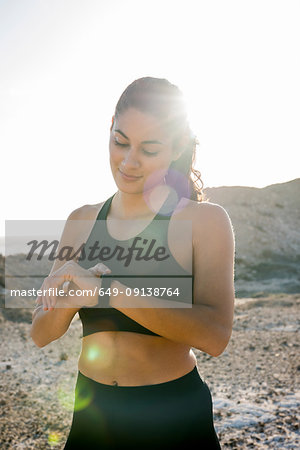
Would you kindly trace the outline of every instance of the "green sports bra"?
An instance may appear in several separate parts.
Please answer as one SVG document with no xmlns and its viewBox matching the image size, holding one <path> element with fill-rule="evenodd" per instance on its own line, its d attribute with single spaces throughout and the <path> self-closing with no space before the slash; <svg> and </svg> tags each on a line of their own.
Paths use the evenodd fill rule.
<svg viewBox="0 0 300 450">
<path fill-rule="evenodd" d="M 166 292 L 158 297 L 170 300 L 167 288 L 172 293 L 177 287 L 180 292 L 180 299 L 177 294 L 178 301 L 193 302 L 193 275 L 182 268 L 172 255 L 168 245 L 168 227 L 171 216 L 161 213 L 170 199 L 170 194 L 155 217 L 143 231 L 131 239 L 125 240 L 116 240 L 108 233 L 106 222 L 107 217 L 114 195 L 105 202 L 98 215 L 84 248 L 89 249 L 98 242 L 102 248 L 102 258 L 92 261 L 87 258 L 78 261 L 82 268 L 87 269 L 102 261 L 111 271 L 112 279 L 116 279 L 128 287 L 133 289 L 137 287 L 141 290 L 159 288 L 159 292 Z M 100 304 L 108 307 L 83 307 L 78 311 L 83 327 L 83 337 L 100 331 L 124 331 L 159 336 L 159 335 L 141 325 L 118 310 L 109 306 L 109 295 L 99 297 Z M 156 253 L 161 261 L 156 260 L 145 253 L 145 259 L 132 258 L 128 265 L 128 257 L 121 259 L 121 249 L 129 249 L 135 242 L 135 245 L 148 244 L 148 251 L 152 244 L 152 255 Z M 104 245 L 107 249 L 118 249 L 110 254 L 109 259 L 105 257 Z M 156 250 L 160 247 L 160 251 Z"/>
</svg>

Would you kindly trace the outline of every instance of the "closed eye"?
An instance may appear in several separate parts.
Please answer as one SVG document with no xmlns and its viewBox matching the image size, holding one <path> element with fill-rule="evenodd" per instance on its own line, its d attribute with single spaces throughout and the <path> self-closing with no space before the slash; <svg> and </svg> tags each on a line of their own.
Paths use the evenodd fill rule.
<svg viewBox="0 0 300 450">
<path fill-rule="evenodd" d="M 150 156 L 155 156 L 160 152 L 150 152 L 143 149 L 142 150 L 145 155 L 152 157 Z M 123 147 L 126 147 L 130 144 L 121 143 L 116 139 L 114 139 L 114 141 L 115 145 Z"/>
<path fill-rule="evenodd" d="M 149 152 L 143 149 L 143 153 L 147 155 L 148 156 L 154 156 L 158 154 L 160 152 Z"/>
<path fill-rule="evenodd" d="M 114 140 L 115 145 L 121 146 L 124 147 L 128 146 L 128 144 L 124 144 L 119 142 L 115 139 Z"/>
</svg>

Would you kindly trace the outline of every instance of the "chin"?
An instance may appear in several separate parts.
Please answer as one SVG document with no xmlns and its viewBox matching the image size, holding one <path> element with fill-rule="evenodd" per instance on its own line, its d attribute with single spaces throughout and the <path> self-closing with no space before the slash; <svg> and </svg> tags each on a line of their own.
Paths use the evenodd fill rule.
<svg viewBox="0 0 300 450">
<path fill-rule="evenodd" d="M 143 186 L 139 186 L 139 187 L 131 185 L 127 185 L 127 184 L 123 182 L 118 179 L 115 179 L 115 182 L 117 187 L 120 192 L 131 194 L 138 194 L 143 193 Z"/>
</svg>

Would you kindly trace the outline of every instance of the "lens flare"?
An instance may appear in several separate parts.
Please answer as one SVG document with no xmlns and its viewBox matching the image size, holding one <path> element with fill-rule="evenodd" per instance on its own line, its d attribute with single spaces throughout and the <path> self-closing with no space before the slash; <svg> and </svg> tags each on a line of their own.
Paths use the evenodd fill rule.
<svg viewBox="0 0 300 450">
<path fill-rule="evenodd" d="M 93 387 L 86 382 L 83 382 L 79 384 L 78 383 L 75 389 L 75 398 L 74 411 L 78 411 L 82 410 L 86 408 L 91 404 L 94 397 Z"/>
<path fill-rule="evenodd" d="M 145 200 L 148 204 L 149 202 L 149 198 L 148 200 L 149 192 L 150 191 L 154 189 L 154 193 L 155 191 L 156 186 L 160 186 L 164 185 L 164 177 L 166 173 L 166 170 L 158 169 L 159 170 L 154 170 L 147 178 L 145 182 L 143 187 Z M 147 205 L 151 208 L 151 204 Z"/>
<path fill-rule="evenodd" d="M 189 181 L 188 177 L 176 169 L 169 169 L 164 178 L 164 170 L 157 170 L 149 176 L 144 186 L 144 197 L 145 201 L 148 205 L 148 207 L 154 211 L 153 205 L 157 204 L 157 198 L 162 197 L 162 188 L 165 187 L 167 191 L 170 191 L 167 200 L 161 209 L 159 214 L 166 216 L 172 215 L 175 207 L 182 197 L 189 199 L 191 193 Z M 159 184 L 158 181 L 164 179 L 165 184 Z"/>
<path fill-rule="evenodd" d="M 48 443 L 51 447 L 54 446 L 58 445 L 59 441 L 60 441 L 60 437 L 58 433 L 54 432 L 50 432 L 48 436 Z"/>
<path fill-rule="evenodd" d="M 169 169 L 166 178 L 166 182 L 173 190 L 176 194 L 178 199 L 182 198 L 183 197 L 189 199 L 191 194 L 191 190 L 190 185 L 189 178 L 181 172 L 175 169 Z"/>
<path fill-rule="evenodd" d="M 82 357 L 86 364 L 90 367 L 94 366 L 97 369 L 102 369 L 111 365 L 112 360 L 113 356 L 112 352 L 104 345 L 100 345 L 97 343 L 88 343 L 85 347 L 82 353 Z"/>
<path fill-rule="evenodd" d="M 71 411 L 73 410 L 74 392 L 75 391 L 70 390 L 70 387 L 63 385 L 62 385 L 58 387 L 57 392 L 57 396 L 60 403 L 66 410 Z"/>
<path fill-rule="evenodd" d="M 101 356 L 101 352 L 99 347 L 95 345 L 94 345 L 90 347 L 89 348 L 87 352 L 87 356 L 86 356 L 89 361 L 93 361 L 100 358 Z"/>
</svg>

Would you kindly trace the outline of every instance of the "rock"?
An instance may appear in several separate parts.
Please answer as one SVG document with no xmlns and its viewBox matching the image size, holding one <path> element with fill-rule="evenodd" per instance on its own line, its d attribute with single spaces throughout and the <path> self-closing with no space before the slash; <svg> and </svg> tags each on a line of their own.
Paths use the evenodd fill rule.
<svg viewBox="0 0 300 450">
<path fill-rule="evenodd" d="M 63 360 L 67 360 L 68 358 L 68 357 L 67 353 L 64 352 L 60 354 L 60 360 L 62 361 Z"/>
</svg>

